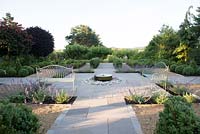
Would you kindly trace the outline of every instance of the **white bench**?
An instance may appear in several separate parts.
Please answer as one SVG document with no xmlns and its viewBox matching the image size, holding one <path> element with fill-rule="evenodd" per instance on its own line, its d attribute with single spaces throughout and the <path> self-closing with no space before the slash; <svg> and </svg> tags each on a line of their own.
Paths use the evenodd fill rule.
<svg viewBox="0 0 200 134">
<path fill-rule="evenodd" d="M 57 65 L 50 65 L 40 68 L 36 68 L 36 72 L 37 78 L 41 81 L 49 83 L 58 82 L 71 82 L 73 85 L 73 90 L 75 90 L 75 74 L 73 68 L 72 66 L 72 68 L 68 68 L 63 66 Z"/>
</svg>

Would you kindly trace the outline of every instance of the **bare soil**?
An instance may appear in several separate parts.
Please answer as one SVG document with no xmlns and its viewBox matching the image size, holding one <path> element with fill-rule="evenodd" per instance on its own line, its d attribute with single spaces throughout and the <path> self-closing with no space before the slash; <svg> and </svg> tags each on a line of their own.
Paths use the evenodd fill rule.
<svg viewBox="0 0 200 134">
<path fill-rule="evenodd" d="M 50 128 L 56 119 L 63 111 L 68 109 L 69 107 L 69 105 L 63 104 L 27 104 L 28 106 L 32 108 L 34 114 L 35 113 L 37 115 L 41 124 L 40 131 L 39 129 L 39 134 L 46 134 L 47 130 L 50 129 Z"/>
<path fill-rule="evenodd" d="M 135 111 L 139 121 L 141 125 L 142 130 L 144 134 L 153 134 L 154 132 L 155 127 L 156 129 L 156 122 L 158 121 L 159 117 L 159 112 L 163 111 L 164 107 L 164 105 L 154 104 L 147 104 L 143 105 L 132 105 L 132 106 Z M 196 113 L 200 116 L 200 104 L 193 104 L 193 107 Z"/>
</svg>

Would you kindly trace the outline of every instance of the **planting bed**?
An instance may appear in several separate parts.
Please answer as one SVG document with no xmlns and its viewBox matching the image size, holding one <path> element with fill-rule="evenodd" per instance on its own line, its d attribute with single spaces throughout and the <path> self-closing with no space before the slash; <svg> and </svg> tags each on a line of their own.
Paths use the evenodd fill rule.
<svg viewBox="0 0 200 134">
<path fill-rule="evenodd" d="M 159 117 L 159 112 L 163 111 L 164 107 L 165 106 L 157 104 L 153 104 L 139 105 L 135 104 L 131 106 L 133 107 L 133 108 L 136 113 L 137 117 L 138 118 L 141 125 L 142 130 L 144 134 L 153 134 L 154 132 L 154 130 L 156 126 L 156 122 L 158 121 Z M 194 109 L 196 114 L 200 116 L 200 104 L 194 104 L 192 105 Z"/>
</svg>

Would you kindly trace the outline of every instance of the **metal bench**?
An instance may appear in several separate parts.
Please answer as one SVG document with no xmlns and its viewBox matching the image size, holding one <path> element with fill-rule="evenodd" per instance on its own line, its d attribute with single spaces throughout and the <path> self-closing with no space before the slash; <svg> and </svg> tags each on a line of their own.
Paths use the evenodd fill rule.
<svg viewBox="0 0 200 134">
<path fill-rule="evenodd" d="M 72 68 L 68 68 L 63 66 L 57 65 L 50 65 L 40 68 L 36 68 L 36 72 L 37 78 L 41 81 L 48 83 L 61 82 L 70 82 L 74 85 L 71 86 L 73 86 L 73 90 L 75 90 L 75 74 L 73 68 L 72 66 Z"/>
</svg>

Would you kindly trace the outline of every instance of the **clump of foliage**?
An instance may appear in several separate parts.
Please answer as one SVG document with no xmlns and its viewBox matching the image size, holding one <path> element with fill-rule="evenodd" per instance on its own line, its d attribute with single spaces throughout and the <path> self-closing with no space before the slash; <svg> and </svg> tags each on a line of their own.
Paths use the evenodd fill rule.
<svg viewBox="0 0 200 134">
<path fill-rule="evenodd" d="M 156 125 L 155 134 L 195 134 L 200 133 L 200 127 L 199 129 L 200 122 L 200 118 L 195 114 L 194 110 L 191 105 L 192 104 L 187 103 L 185 99 L 179 96 L 175 96 L 168 99 L 164 104 L 164 111 L 159 113 L 159 120 Z"/>
<path fill-rule="evenodd" d="M 26 69 L 25 68 L 21 68 L 18 72 L 18 76 L 23 77 L 28 76 L 29 75 L 29 71 Z"/>
<path fill-rule="evenodd" d="M 96 34 L 89 26 L 83 25 L 79 25 L 74 27 L 71 29 L 70 35 L 69 35 L 65 37 L 66 39 L 69 43 L 69 45 L 78 44 L 89 47 L 93 46 L 97 46 L 102 45 L 102 44 L 100 40 L 99 35 Z"/>
<path fill-rule="evenodd" d="M 123 67 L 122 66 L 123 61 L 119 58 L 115 58 L 113 61 L 113 63 L 114 67 L 119 68 Z"/>
<path fill-rule="evenodd" d="M 177 66 L 177 64 L 172 64 L 170 67 L 170 71 L 175 72 L 175 70 Z"/>
<path fill-rule="evenodd" d="M 130 101 L 134 102 L 136 104 L 144 104 L 147 100 L 144 96 L 135 94 L 133 94 L 131 95 L 126 97 L 127 100 Z"/>
<path fill-rule="evenodd" d="M 69 99 L 69 97 L 67 93 L 66 94 L 63 90 L 59 92 L 56 94 L 55 100 L 56 98 L 56 103 L 61 104 L 67 102 Z"/>
<path fill-rule="evenodd" d="M 53 52 L 54 48 L 54 39 L 52 35 L 47 31 L 39 27 L 31 27 L 26 29 L 27 33 L 32 36 L 32 39 L 33 43 L 34 43 L 30 52 L 32 54 L 35 56 L 39 57 L 40 56 L 44 57 L 48 55 Z"/>
<path fill-rule="evenodd" d="M 40 126 L 40 124 L 38 118 L 32 113 L 31 109 L 30 109 L 23 105 L 8 104 L 4 104 L 0 103 L 0 132 L 3 134 L 32 134 L 37 133 Z"/>
<path fill-rule="evenodd" d="M 93 46 L 88 49 L 88 54 L 87 55 L 88 59 L 90 59 L 94 57 L 98 57 L 102 59 L 105 59 L 107 56 L 108 55 L 112 53 L 111 49 L 103 46 Z"/>
<path fill-rule="evenodd" d="M 193 67 L 191 66 L 186 66 L 183 70 L 182 74 L 189 76 L 191 76 L 195 74 L 195 71 Z"/>
<path fill-rule="evenodd" d="M 26 69 L 27 71 L 28 69 L 29 74 L 31 74 L 35 73 L 34 67 L 33 69 L 31 66 L 23 66 L 22 68 Z"/>
<path fill-rule="evenodd" d="M 88 49 L 87 47 L 77 44 L 73 44 L 75 45 L 68 45 L 65 47 L 64 54 L 66 58 L 75 59 L 86 59 L 87 58 L 87 54 L 89 50 Z"/>
<path fill-rule="evenodd" d="M 0 77 L 5 77 L 6 75 L 6 71 L 2 69 L 0 69 Z"/>
<path fill-rule="evenodd" d="M 38 89 L 34 91 L 32 95 L 32 102 L 35 103 L 43 103 L 47 93 L 42 89 Z"/>
<path fill-rule="evenodd" d="M 6 17 L 1 20 L 0 21 L 0 52 L 1 50 L 0 56 L 4 56 L 5 55 L 9 57 L 10 58 L 11 56 L 28 55 L 31 48 L 32 44 L 31 36 L 27 34 L 27 33 L 21 25 L 16 22 L 12 21 L 14 20 L 14 18 L 10 16 L 12 15 L 10 13 L 6 13 Z"/>
<path fill-rule="evenodd" d="M 15 68 L 11 67 L 7 67 L 9 68 L 6 68 L 6 76 L 11 77 L 18 75 L 17 74 L 17 70 L 16 72 Z"/>
<path fill-rule="evenodd" d="M 163 104 L 168 100 L 168 96 L 166 94 L 162 93 L 154 93 L 152 97 L 151 97 L 154 103 L 159 104 Z"/>
<path fill-rule="evenodd" d="M 25 93 L 17 93 L 19 94 L 11 95 L 9 98 L 9 102 L 14 103 L 24 103 L 26 98 L 24 94 Z"/>
<path fill-rule="evenodd" d="M 179 74 L 182 74 L 183 70 L 184 69 L 186 65 L 179 65 L 175 68 L 175 72 Z"/>
<path fill-rule="evenodd" d="M 100 59 L 98 58 L 92 58 L 90 61 L 90 66 L 93 68 L 97 68 L 100 63 Z"/>
<path fill-rule="evenodd" d="M 187 88 L 179 86 L 174 87 L 172 90 L 174 90 L 172 91 L 179 95 L 183 95 L 182 96 L 186 94 L 187 92 Z"/>
<path fill-rule="evenodd" d="M 183 95 L 183 99 L 184 97 L 188 103 L 192 103 L 196 101 L 196 98 L 190 93 L 185 93 L 187 94 Z"/>
</svg>

